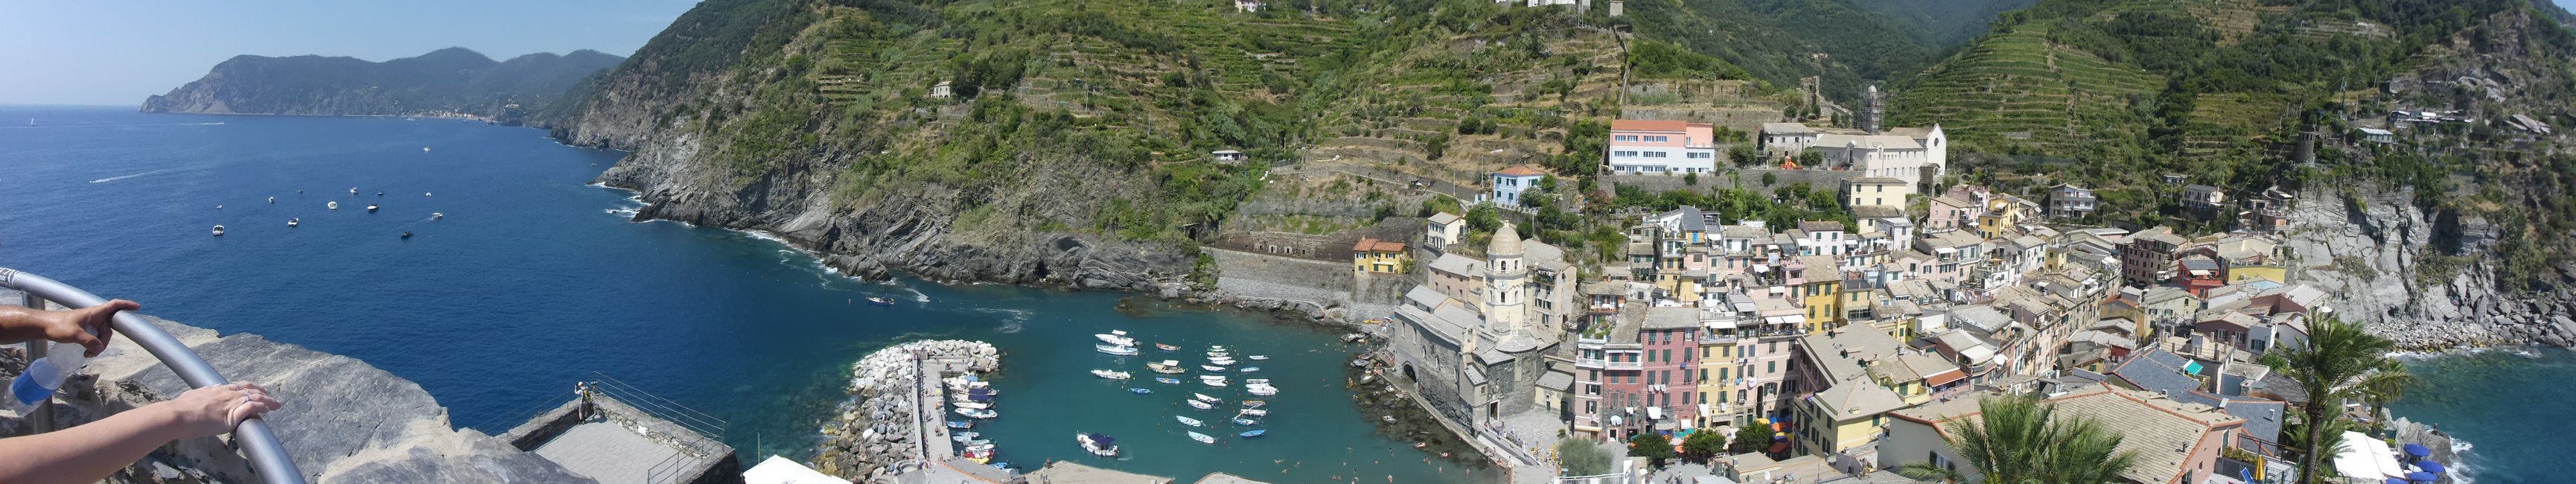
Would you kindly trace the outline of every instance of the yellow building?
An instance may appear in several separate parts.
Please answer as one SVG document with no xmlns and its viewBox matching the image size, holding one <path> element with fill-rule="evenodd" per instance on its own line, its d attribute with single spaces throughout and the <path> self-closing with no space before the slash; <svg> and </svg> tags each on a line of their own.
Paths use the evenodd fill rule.
<svg viewBox="0 0 2576 484">
<path fill-rule="evenodd" d="M 1838 267 L 1837 258 L 1833 256 L 1801 256 L 1796 259 L 1804 266 L 1803 282 L 1797 290 L 1806 311 L 1807 327 L 1810 331 L 1819 331 L 1837 325 L 1843 320 L 1841 300 L 1842 275 Z"/>
<path fill-rule="evenodd" d="M 1900 395 L 1865 378 L 1853 378 L 1835 384 L 1802 401 L 1797 410 L 1795 441 L 1796 455 L 1818 455 L 1844 451 L 1874 442 L 1884 426 L 1887 412 L 1910 407 Z"/>
<path fill-rule="evenodd" d="M 1368 273 L 1401 274 L 1408 271 L 1411 258 L 1403 243 L 1363 237 L 1353 248 L 1354 271 L 1355 275 Z"/>
</svg>

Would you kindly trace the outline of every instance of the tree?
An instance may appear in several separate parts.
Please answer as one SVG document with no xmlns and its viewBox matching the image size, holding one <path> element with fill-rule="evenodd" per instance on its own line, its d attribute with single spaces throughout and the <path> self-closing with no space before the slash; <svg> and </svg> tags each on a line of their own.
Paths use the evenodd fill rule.
<svg viewBox="0 0 2576 484">
<path fill-rule="evenodd" d="M 2023 396 L 1999 396 L 1980 399 L 1980 420 L 1961 419 L 1945 424 L 1944 442 L 1985 482 L 2057 484 L 2096 484 L 2118 481 L 2119 475 L 2139 463 L 2136 453 L 2117 450 L 2123 436 L 2090 418 L 2055 416 L 2055 407 Z M 1896 469 L 1900 474 L 1917 479 L 1965 482 L 1967 475 L 1959 470 L 1926 462 L 1915 462 Z"/>
<path fill-rule="evenodd" d="M 1661 467 L 1665 461 L 1676 456 L 1671 439 L 1663 435 L 1651 432 L 1641 432 L 1630 439 L 1629 452 L 1631 456 L 1647 458 L 1652 466 Z"/>
<path fill-rule="evenodd" d="M 1560 474 L 1566 476 L 1586 476 L 1606 474 L 1610 471 L 1613 456 L 1593 442 L 1585 439 L 1562 439 L 1555 445 Z"/>
<path fill-rule="evenodd" d="M 2382 394 L 2393 395 L 2401 391 L 2406 378 L 2379 375 L 2381 370 L 2395 367 L 2386 354 L 2395 347 L 2390 340 L 2367 333 L 2360 323 L 2346 323 L 2333 314 L 2327 314 L 2314 323 L 2307 345 L 2298 349 L 2276 350 L 2266 355 L 2265 364 L 2286 377 L 2299 383 L 2308 396 L 2308 403 L 2299 409 L 2307 422 L 2305 442 L 2329 442 L 2325 434 L 2335 426 L 2320 423 L 2333 421 L 2345 401 L 2364 399 L 2374 389 L 2395 391 Z M 2312 448 L 2298 459 L 2300 474 L 2305 482 L 2320 482 L 2319 465 L 2321 458 L 2332 450 Z"/>
<path fill-rule="evenodd" d="M 1775 432 L 1771 427 L 1762 424 L 1749 422 L 1737 428 L 1733 440 L 1727 445 L 1728 454 L 1738 454 L 1758 452 L 1762 450 L 1774 440 Z"/>
<path fill-rule="evenodd" d="M 1727 451 L 1727 444 L 1726 439 L 1722 432 L 1705 429 L 1695 432 L 1683 439 L 1682 448 L 1682 456 L 1686 459 L 1698 462 L 1704 462 Z"/>
<path fill-rule="evenodd" d="M 1683 180 L 1686 186 L 1695 186 L 1698 182 L 1698 177 L 1696 172 L 1691 172 L 1683 174 Z"/>
<path fill-rule="evenodd" d="M 2379 367 L 2353 385 L 2360 391 L 2362 399 L 2370 405 L 2374 417 L 2383 414 L 2388 404 L 2404 397 L 2406 387 L 2414 384 L 2414 378 L 2401 363 L 2393 359 L 2385 359 Z M 2374 418 L 2373 424 L 2380 424 L 2384 421 Z"/>
</svg>

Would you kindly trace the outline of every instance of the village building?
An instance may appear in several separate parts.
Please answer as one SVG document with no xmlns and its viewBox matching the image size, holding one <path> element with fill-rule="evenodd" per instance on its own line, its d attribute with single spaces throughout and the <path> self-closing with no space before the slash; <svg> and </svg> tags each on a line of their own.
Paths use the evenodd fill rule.
<svg viewBox="0 0 2576 484">
<path fill-rule="evenodd" d="M 1547 175 L 1543 172 L 1525 165 L 1516 165 L 1492 174 L 1490 200 L 1499 205 L 1514 207 L 1523 206 L 1522 195 L 1525 191 L 1535 189 Z"/>
<path fill-rule="evenodd" d="M 1404 243 L 1368 238 L 1363 238 L 1353 246 L 1354 275 L 1363 276 L 1370 273 L 1391 274 L 1389 275 L 1410 273 L 1411 256 Z"/>
<path fill-rule="evenodd" d="M 1438 212 L 1426 219 L 1425 230 L 1425 245 L 1431 249 L 1444 251 L 1449 244 L 1458 242 L 1465 225 L 1463 218 L 1455 214 L 1444 212 Z"/>
<path fill-rule="evenodd" d="M 1811 167 L 1860 171 L 1866 177 L 1889 177 L 1920 184 L 1947 174 L 1947 135 L 1939 126 L 1912 128 L 1891 128 L 1881 132 L 1844 128 L 1817 128 L 1798 123 L 1763 123 L 1760 135 L 1763 151 L 1774 156 L 1791 156 L 1809 149 L 1819 150 L 1827 159 L 1825 166 Z"/>
<path fill-rule="evenodd" d="M 2224 450 L 2236 445 L 2247 421 L 2206 405 L 2179 401 L 2160 395 L 2096 384 L 2041 401 L 2055 406 L 2057 416 L 2091 418 L 2122 433 L 2119 450 L 2137 454 L 2139 461 L 2119 476 L 2125 481 L 2141 483 L 2200 483 L 2204 477 L 2219 477 L 2219 462 Z M 1972 482 L 1980 477 L 1944 439 L 1952 422 L 1980 420 L 1978 399 L 1974 395 L 1892 412 L 1886 437 L 1878 448 L 1882 466 L 1890 468 L 1924 462 L 1961 472 Z"/>
<path fill-rule="evenodd" d="M 2093 191 L 2071 184 L 2061 183 L 2050 190 L 2048 202 L 2048 216 L 2057 219 L 2067 219 L 2084 217 L 2096 212 L 2097 198 Z"/>
<path fill-rule="evenodd" d="M 1887 207 L 1902 210 L 1906 205 L 1907 199 L 1915 194 L 1914 184 L 1893 177 L 1872 177 L 1846 182 L 1843 188 L 1844 207 L 1855 209 L 1862 207 Z"/>
<path fill-rule="evenodd" d="M 1457 268 L 1482 281 L 1481 297 L 1462 297 L 1421 286 L 1408 293 L 1394 316 L 1398 324 L 1389 347 L 1396 374 L 1420 396 L 1443 423 L 1457 430 L 1487 428 L 1502 417 L 1536 409 L 1538 380 L 1548 369 L 1546 354 L 1552 352 L 1565 332 L 1563 322 L 1551 321 L 1578 307 L 1572 285 L 1577 276 L 1563 261 L 1562 249 L 1534 241 L 1523 241 L 1508 221 L 1493 234 L 1481 267 Z M 1552 274 L 1533 266 L 1554 266 L 1560 272 Z M 1538 299 L 1557 310 L 1543 310 Z"/>
<path fill-rule="evenodd" d="M 1613 120 L 1607 147 L 1606 173 L 1625 175 L 1679 175 L 1691 173 L 1713 173 L 1717 167 L 1713 124 L 1678 121 L 1639 120 Z"/>
</svg>

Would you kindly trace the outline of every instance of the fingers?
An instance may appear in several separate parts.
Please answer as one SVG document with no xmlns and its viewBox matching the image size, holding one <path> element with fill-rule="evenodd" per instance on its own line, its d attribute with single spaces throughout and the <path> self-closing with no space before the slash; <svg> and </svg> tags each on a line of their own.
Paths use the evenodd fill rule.
<svg viewBox="0 0 2576 484">
<path fill-rule="evenodd" d="M 267 392 L 265 388 L 250 382 L 234 382 L 222 386 L 236 395 L 226 413 L 227 427 L 236 427 L 245 420 L 259 416 L 282 407 L 283 403 Z"/>
<path fill-rule="evenodd" d="M 89 332 L 83 331 L 73 335 L 74 342 L 85 347 L 84 358 L 99 356 L 107 346 L 107 341 L 103 338 L 94 335 Z"/>
</svg>

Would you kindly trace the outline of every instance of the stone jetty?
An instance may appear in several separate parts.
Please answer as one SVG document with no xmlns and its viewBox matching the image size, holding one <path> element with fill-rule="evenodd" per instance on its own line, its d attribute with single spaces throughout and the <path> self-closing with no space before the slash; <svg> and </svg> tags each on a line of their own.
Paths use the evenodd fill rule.
<svg viewBox="0 0 2576 484">
<path fill-rule="evenodd" d="M 813 461 L 818 471 L 860 482 L 894 482 L 893 475 L 925 466 L 928 444 L 946 444 L 941 430 L 943 409 L 936 397 L 942 370 L 988 373 L 999 368 L 999 351 L 989 343 L 960 340 L 926 340 L 899 344 L 868 355 L 855 364 L 847 391 L 853 399 L 840 407 L 839 414 L 822 428 L 824 440 Z"/>
</svg>

